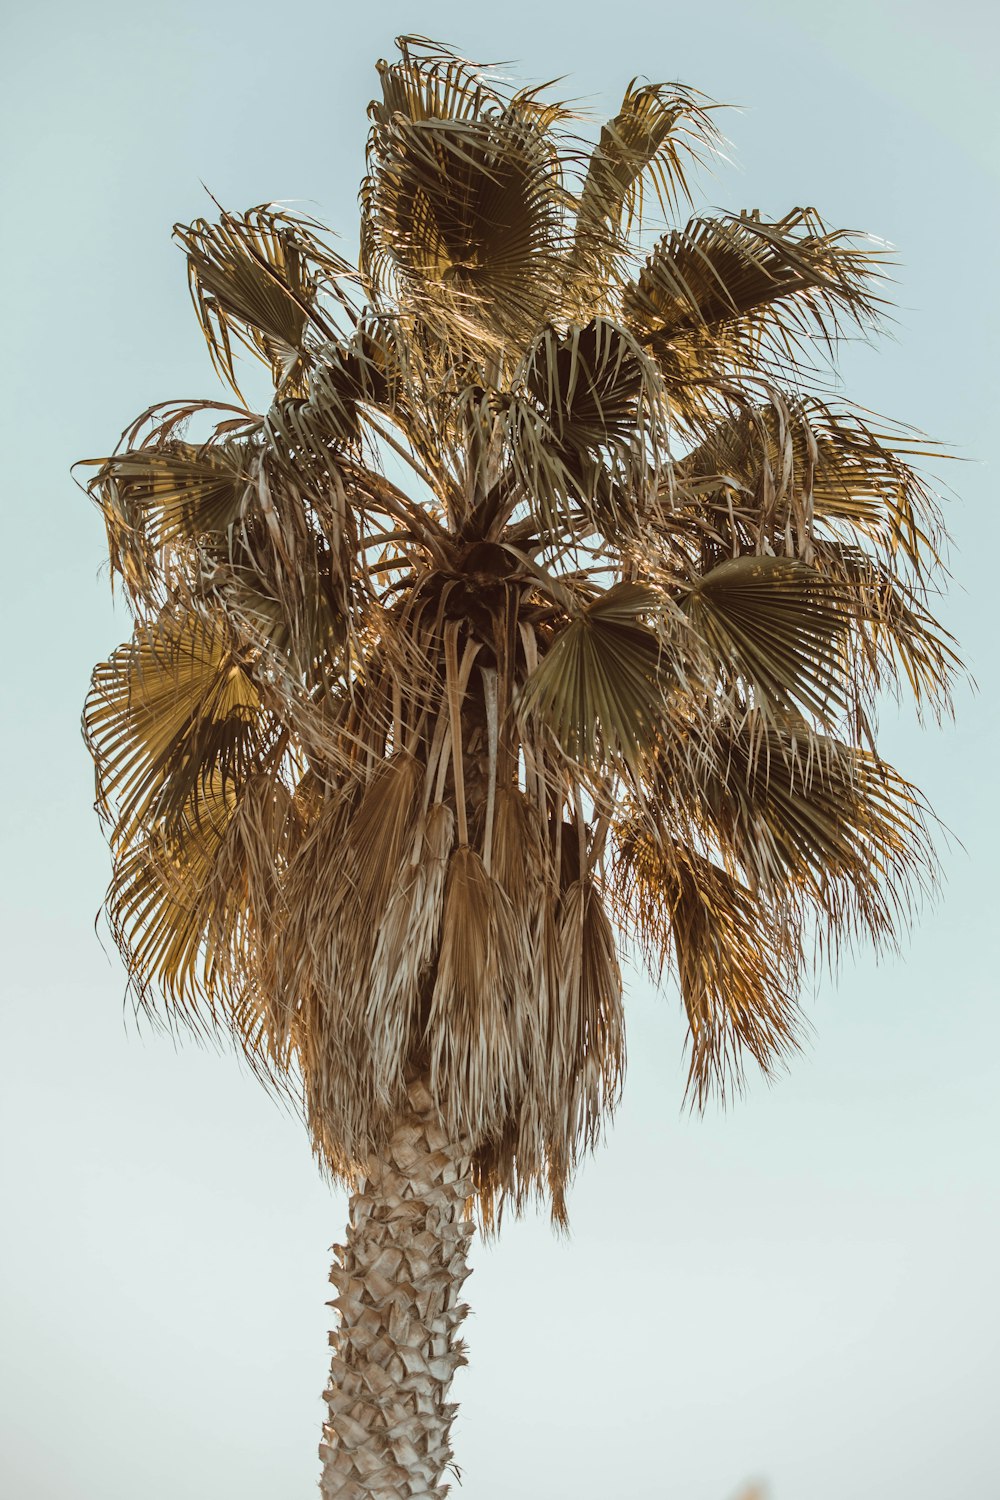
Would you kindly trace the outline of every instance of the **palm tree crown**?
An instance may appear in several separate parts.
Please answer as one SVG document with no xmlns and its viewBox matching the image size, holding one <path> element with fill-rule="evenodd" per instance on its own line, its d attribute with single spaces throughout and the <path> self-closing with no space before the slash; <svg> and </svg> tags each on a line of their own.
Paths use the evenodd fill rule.
<svg viewBox="0 0 1000 1500">
<path fill-rule="evenodd" d="M 860 932 L 891 942 L 933 864 L 920 796 L 875 750 L 876 699 L 888 687 L 940 713 L 958 658 L 927 607 L 940 563 L 937 510 L 909 462 L 923 447 L 825 394 L 824 364 L 844 329 L 874 327 L 882 304 L 883 252 L 800 208 L 773 222 L 753 213 L 685 218 L 690 167 L 714 148 L 713 105 L 679 85 L 633 85 L 592 147 L 548 88 L 514 91 L 436 45 L 410 37 L 380 73 L 383 98 L 372 105 L 358 267 L 333 252 L 316 223 L 270 205 L 178 228 L 198 319 L 233 401 L 172 403 L 145 412 L 90 481 L 136 621 L 133 637 L 96 670 L 85 718 L 115 858 L 108 910 L 141 1002 L 194 1025 L 227 1027 L 267 1079 L 295 1079 L 320 1159 L 344 1179 L 388 1140 L 412 1078 L 423 1079 L 450 1139 L 468 1142 L 483 1217 L 538 1190 L 562 1216 L 565 1182 L 618 1095 L 626 1055 L 616 932 L 660 970 L 672 964 L 690 1026 L 690 1086 L 695 1099 L 737 1081 L 747 1053 L 767 1070 L 794 1045 L 796 992 L 807 960 Z M 258 356 L 273 374 L 273 401 L 262 415 L 248 409 L 238 386 L 237 351 Z M 653 241 L 643 228 L 653 207 L 677 224 Z"/>
</svg>

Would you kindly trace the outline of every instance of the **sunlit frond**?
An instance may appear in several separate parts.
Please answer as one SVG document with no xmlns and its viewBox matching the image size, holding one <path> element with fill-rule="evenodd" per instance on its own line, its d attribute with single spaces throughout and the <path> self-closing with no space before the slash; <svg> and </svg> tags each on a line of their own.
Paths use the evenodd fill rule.
<svg viewBox="0 0 1000 1500">
<path fill-rule="evenodd" d="M 683 479 L 699 481 L 702 493 L 712 497 L 713 518 L 726 539 L 760 550 L 767 539 L 776 550 L 791 540 L 798 554 L 807 557 L 817 536 L 839 536 L 847 528 L 890 560 L 902 559 L 919 579 L 933 574 L 938 564 L 942 528 L 934 498 L 907 460 L 934 456 L 936 448 L 906 433 L 875 429 L 861 414 L 834 410 L 816 399 L 774 393 L 768 404 L 752 407 L 714 425 L 678 467 Z M 719 482 L 714 490 L 708 486 L 713 477 Z"/>
<path fill-rule="evenodd" d="M 382 100 L 373 100 L 369 106 L 369 118 L 378 125 L 388 125 L 397 114 L 414 122 L 431 119 L 460 121 L 478 118 L 487 107 L 501 107 L 503 99 L 487 78 L 483 68 L 463 58 L 451 48 L 421 36 L 407 35 L 395 39 L 401 59 L 393 64 L 381 58 L 376 65 L 383 96 Z"/>
<path fill-rule="evenodd" d="M 376 295 L 395 290 L 442 338 L 450 328 L 458 346 L 493 347 L 501 339 L 523 348 L 556 296 L 566 199 L 557 147 L 536 113 L 511 102 L 500 104 L 475 88 L 465 94 L 469 107 L 459 118 L 376 110 L 369 142 L 369 172 L 362 189 L 362 268 Z M 398 90 L 399 76 L 386 69 L 390 99 Z"/>
<path fill-rule="evenodd" d="M 258 951 L 269 941 L 277 915 L 279 883 L 297 832 L 293 806 L 284 785 L 269 774 L 256 774 L 241 789 L 225 788 L 216 774 L 203 786 L 198 803 L 168 825 L 155 827 L 122 849 L 116 862 L 108 900 L 112 929 L 127 962 L 132 989 L 143 1008 L 152 1013 L 157 991 L 167 998 L 167 1019 L 205 1034 L 222 1025 L 238 1031 L 250 1060 L 270 1066 L 289 1062 L 286 1019 L 275 1014 L 257 980 Z M 251 1024 L 248 1033 L 238 1018 Z"/>
<path fill-rule="evenodd" d="M 167 612 L 150 625 L 138 625 L 133 639 L 96 668 L 84 713 L 84 727 L 98 767 L 98 794 L 101 807 L 115 814 L 116 826 L 129 838 L 133 828 L 197 815 L 202 791 L 211 783 L 223 797 L 229 784 L 244 780 L 273 734 L 256 686 L 215 626 L 193 616 Z"/>
<path fill-rule="evenodd" d="M 632 79 L 617 114 L 602 127 L 597 144 L 590 155 L 577 207 L 574 244 L 569 260 L 575 293 L 583 301 L 599 302 L 625 263 L 631 231 L 643 224 L 645 191 L 651 190 L 662 213 L 671 214 L 692 199 L 688 172 L 718 149 L 720 138 L 711 119 L 712 104 L 703 96 L 678 84 L 641 84 Z"/>
</svg>

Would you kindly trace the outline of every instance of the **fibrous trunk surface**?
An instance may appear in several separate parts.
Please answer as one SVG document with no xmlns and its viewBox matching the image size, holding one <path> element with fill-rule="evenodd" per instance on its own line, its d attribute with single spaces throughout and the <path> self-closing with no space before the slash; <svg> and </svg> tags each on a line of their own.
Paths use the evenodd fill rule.
<svg viewBox="0 0 1000 1500">
<path fill-rule="evenodd" d="M 351 1198 L 347 1245 L 334 1245 L 335 1260 L 330 1278 L 338 1293 L 330 1305 L 340 1310 L 339 1327 L 329 1335 L 333 1353 L 328 1401 L 329 1418 L 319 1452 L 324 1464 L 320 1486 L 323 1500 L 437 1500 L 450 1490 L 441 1478 L 452 1455 L 448 1434 L 456 1408 L 447 1398 L 455 1369 L 465 1362 L 464 1346 L 456 1334 L 468 1309 L 459 1296 L 468 1273 L 467 1252 L 472 1226 L 465 1209 L 471 1192 L 469 1153 L 448 1140 L 424 1083 L 415 1081 L 408 1089 L 409 1104 L 383 1154 L 372 1162 Z"/>
</svg>

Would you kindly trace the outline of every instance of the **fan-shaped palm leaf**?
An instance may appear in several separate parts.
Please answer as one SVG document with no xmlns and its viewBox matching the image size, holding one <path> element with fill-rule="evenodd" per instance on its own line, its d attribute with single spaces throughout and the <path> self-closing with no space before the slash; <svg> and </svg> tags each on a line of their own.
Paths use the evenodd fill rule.
<svg viewBox="0 0 1000 1500">
<path fill-rule="evenodd" d="M 233 360 L 233 338 L 271 366 L 276 385 L 293 388 L 302 375 L 305 333 L 311 324 L 329 337 L 333 329 L 317 307 L 317 293 L 322 286 L 335 286 L 339 279 L 357 277 L 350 267 L 317 239 L 312 223 L 265 204 L 240 215 L 225 214 L 217 225 L 201 219 L 189 226 L 175 225 L 175 235 L 187 255 L 192 299 L 215 365 L 239 395 Z"/>
<path fill-rule="evenodd" d="M 766 556 L 738 557 L 723 563 L 695 582 L 681 605 L 722 672 L 738 678 L 752 689 L 761 708 L 773 703 L 784 710 L 803 707 L 824 723 L 844 702 L 841 684 L 841 648 L 849 623 L 844 596 L 824 575 L 796 560 Z"/>
<path fill-rule="evenodd" d="M 565 199 L 556 147 L 534 113 L 512 102 L 504 107 L 490 106 L 458 118 L 408 118 L 399 113 L 377 115 L 369 141 L 370 172 L 362 190 L 363 218 L 362 265 L 374 290 L 390 290 L 397 281 L 414 308 L 439 331 L 449 329 L 474 343 L 501 338 L 523 346 L 553 299 L 563 234 L 562 217 Z"/>
<path fill-rule="evenodd" d="M 99 768 L 98 787 L 101 807 L 117 806 L 117 827 L 130 837 L 136 825 L 191 816 L 210 777 L 217 782 L 222 796 L 228 783 L 241 781 L 255 764 L 272 733 L 256 687 L 213 624 L 170 611 L 163 614 L 154 624 L 138 627 L 132 641 L 96 669 L 84 716 L 85 729 Z"/>
<path fill-rule="evenodd" d="M 650 588 L 622 583 L 595 599 L 555 636 L 544 657 L 526 683 L 521 711 L 534 711 L 546 723 L 567 755 L 585 764 L 632 763 L 656 732 L 662 712 L 661 653 L 658 636 L 642 619 L 662 601 Z"/>
</svg>

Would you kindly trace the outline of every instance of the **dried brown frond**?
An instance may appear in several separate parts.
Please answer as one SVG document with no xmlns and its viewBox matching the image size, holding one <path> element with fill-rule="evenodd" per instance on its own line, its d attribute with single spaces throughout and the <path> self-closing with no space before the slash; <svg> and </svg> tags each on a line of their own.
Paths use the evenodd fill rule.
<svg viewBox="0 0 1000 1500">
<path fill-rule="evenodd" d="M 441 938 L 423 1043 L 428 1055 L 430 1087 L 450 1128 L 462 1139 L 474 1139 L 497 1128 L 522 1090 L 526 1052 L 532 1047 L 532 1013 L 525 999 L 531 963 L 526 933 L 517 929 L 513 910 L 501 886 L 486 871 L 479 854 L 466 846 L 456 849 L 449 863 L 441 928 Z"/>
<path fill-rule="evenodd" d="M 689 1093 L 699 1107 L 714 1086 L 724 1098 L 728 1088 L 742 1084 L 744 1055 L 749 1053 L 767 1074 L 794 1049 L 797 1025 L 796 1000 L 802 953 L 794 911 L 761 901 L 761 896 L 696 851 L 659 837 L 638 817 L 619 828 L 618 869 L 623 914 L 655 972 L 673 963 L 690 1030 Z"/>
<path fill-rule="evenodd" d="M 411 862 L 404 867 L 389 898 L 377 934 L 368 984 L 366 1023 L 380 1058 L 374 1071 L 388 1103 L 405 1081 L 405 1069 L 417 1040 L 421 1018 L 421 1006 L 432 978 L 432 968 L 440 942 L 446 878 L 454 842 L 454 814 L 451 808 L 439 802 L 430 807 L 418 823 Z"/>
</svg>

